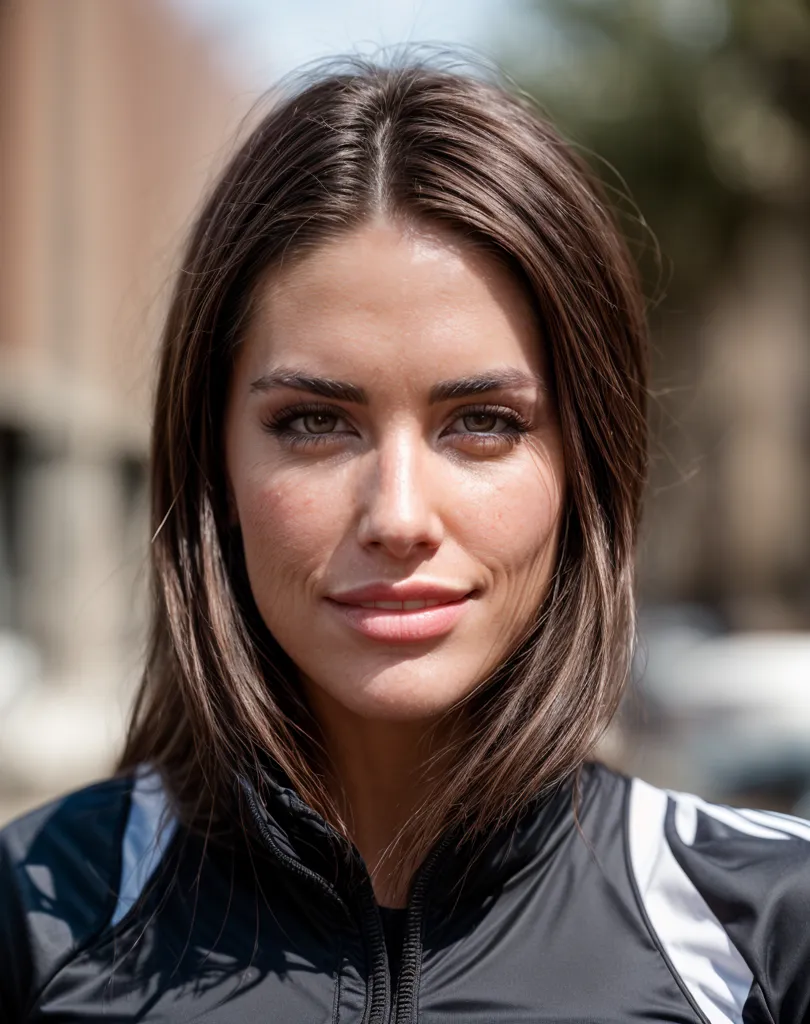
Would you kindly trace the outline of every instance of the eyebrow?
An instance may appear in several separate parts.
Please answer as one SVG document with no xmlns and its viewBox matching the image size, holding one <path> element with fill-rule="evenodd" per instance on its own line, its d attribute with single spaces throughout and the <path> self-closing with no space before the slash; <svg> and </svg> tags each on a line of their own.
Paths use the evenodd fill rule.
<svg viewBox="0 0 810 1024">
<path fill-rule="evenodd" d="M 279 368 L 261 376 L 249 384 L 251 392 L 264 392 L 280 388 L 290 388 L 317 394 L 326 397 L 364 405 L 368 404 L 368 397 L 364 389 L 350 383 L 324 377 L 315 376 L 295 370 Z"/>
<path fill-rule="evenodd" d="M 542 375 L 508 367 L 439 382 L 430 389 L 429 403 L 433 404 L 452 399 L 467 397 L 498 390 L 538 387 L 543 391 L 547 388 Z M 259 377 L 250 384 L 251 392 L 265 392 L 279 388 L 290 388 L 356 404 L 369 405 L 368 394 L 363 388 L 348 382 L 317 376 L 287 368 L 278 368 Z"/>
</svg>

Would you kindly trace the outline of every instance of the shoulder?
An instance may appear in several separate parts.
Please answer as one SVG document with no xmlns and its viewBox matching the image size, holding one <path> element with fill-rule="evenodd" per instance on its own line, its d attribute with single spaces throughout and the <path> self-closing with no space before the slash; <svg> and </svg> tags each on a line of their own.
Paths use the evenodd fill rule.
<svg viewBox="0 0 810 1024">
<path fill-rule="evenodd" d="M 810 822 L 777 813 L 712 804 L 698 796 L 658 789 L 638 779 L 626 780 L 625 828 L 628 865 L 642 911 L 660 948 L 706 1017 L 713 1021 L 758 1019 L 801 1022 L 810 1016 Z"/>
<path fill-rule="evenodd" d="M 5 967 L 0 973 L 0 1020 L 19 1020 L 28 1002 L 51 976 L 92 938 L 125 915 L 143 886 L 143 873 L 150 874 L 162 854 L 161 822 L 166 816 L 166 800 L 156 775 L 144 771 L 131 776 L 110 779 L 66 795 L 17 819 L 0 830 L 0 961 Z"/>
</svg>

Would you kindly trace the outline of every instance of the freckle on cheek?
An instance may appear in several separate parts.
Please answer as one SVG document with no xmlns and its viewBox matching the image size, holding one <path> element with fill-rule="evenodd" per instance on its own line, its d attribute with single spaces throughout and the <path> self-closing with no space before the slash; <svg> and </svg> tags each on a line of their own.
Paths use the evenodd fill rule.
<svg viewBox="0 0 810 1024">
<path fill-rule="evenodd" d="M 277 514 L 283 514 L 292 512 L 297 508 L 301 508 L 301 496 L 287 489 L 267 488 L 257 494 L 256 505 Z"/>
<path fill-rule="evenodd" d="M 324 511 L 330 507 L 327 500 L 300 487 L 268 487 L 254 491 L 247 515 L 261 534 L 268 539 L 272 537 L 273 547 L 277 551 L 290 545 L 299 546 L 308 538 L 311 545 L 314 534 L 319 534 L 329 520 L 324 515 Z"/>
</svg>

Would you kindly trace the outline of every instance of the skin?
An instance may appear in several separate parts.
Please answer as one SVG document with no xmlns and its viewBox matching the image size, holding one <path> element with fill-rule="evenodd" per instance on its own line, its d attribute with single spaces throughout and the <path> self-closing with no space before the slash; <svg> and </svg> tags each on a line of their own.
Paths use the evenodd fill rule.
<svg viewBox="0 0 810 1024">
<path fill-rule="evenodd" d="M 504 659 L 535 614 L 553 573 L 564 499 L 565 475 L 560 434 L 539 327 L 521 287 L 493 258 L 445 234 L 376 220 L 267 275 L 258 288 L 253 315 L 236 355 L 225 419 L 225 452 L 233 519 L 241 528 L 250 585 L 264 622 L 298 667 L 302 685 L 324 731 L 355 842 L 370 868 L 380 902 L 402 902 L 374 872 L 381 854 L 423 795 L 416 775 L 427 754 L 423 738 Z M 405 643 L 382 642 L 351 629 L 327 595 L 370 583 L 427 579 L 473 592 L 461 616 L 447 635 Z M 328 398 L 268 381 L 281 368 L 355 384 L 367 393 L 367 404 Z M 521 371 L 526 380 L 477 395 L 429 402 L 431 389 L 440 382 L 506 369 Z M 304 402 L 324 407 L 315 417 L 301 413 L 278 433 L 280 415 Z M 502 410 L 518 413 L 527 429 L 517 435 Z M 310 443 L 294 440 L 314 431 L 320 440 Z"/>
</svg>

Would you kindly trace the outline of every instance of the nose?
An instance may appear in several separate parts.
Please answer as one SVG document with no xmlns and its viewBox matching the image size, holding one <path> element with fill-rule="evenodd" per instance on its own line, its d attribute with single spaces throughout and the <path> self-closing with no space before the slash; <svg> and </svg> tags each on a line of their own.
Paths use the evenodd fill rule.
<svg viewBox="0 0 810 1024">
<path fill-rule="evenodd" d="M 404 428 L 386 439 L 375 449 L 373 462 L 365 482 L 365 491 L 358 531 L 358 540 L 363 547 L 381 547 L 398 559 L 405 559 L 420 551 L 427 553 L 439 547 L 443 537 L 443 523 L 436 506 L 436 492 L 431 479 L 423 440 Z"/>
</svg>

